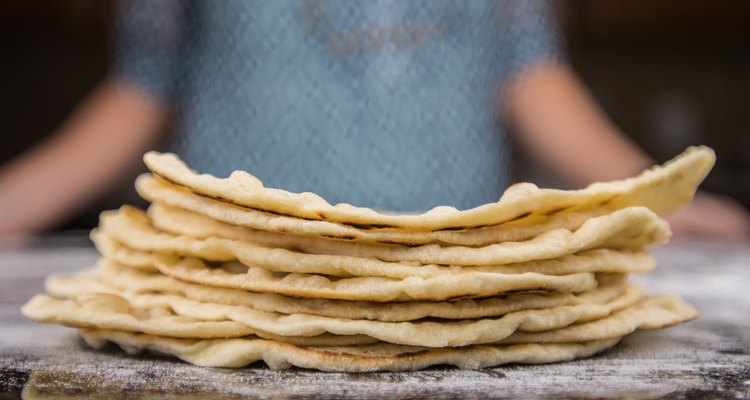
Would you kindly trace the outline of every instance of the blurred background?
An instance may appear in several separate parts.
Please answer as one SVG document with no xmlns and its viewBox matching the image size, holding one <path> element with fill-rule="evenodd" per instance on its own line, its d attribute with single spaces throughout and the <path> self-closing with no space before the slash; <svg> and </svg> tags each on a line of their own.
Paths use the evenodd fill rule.
<svg viewBox="0 0 750 400">
<path fill-rule="evenodd" d="M 750 111 L 747 98 L 750 90 L 750 46 L 747 29 L 750 25 L 750 2 L 742 0 L 664 0 L 656 2 L 647 0 L 560 0 L 555 2 L 570 61 L 612 119 L 653 157 L 661 162 L 672 157 L 691 144 L 707 144 L 718 152 L 718 164 L 704 185 L 706 189 L 735 197 L 746 206 L 750 206 Z M 112 52 L 110 39 L 116 2 L 112 0 L 1 0 L 0 5 L 0 80 L 3 93 L 0 111 L 0 163 L 9 159 L 53 132 L 91 88 L 106 75 Z M 120 186 L 122 192 L 109 194 L 84 213 L 60 226 L 65 229 L 88 229 L 96 225 L 98 212 L 127 202 L 139 204 L 131 182 L 140 171 L 134 171 Z M 530 180 L 547 186 L 556 184 L 554 177 L 520 154 L 516 166 L 516 180 Z"/>
</svg>

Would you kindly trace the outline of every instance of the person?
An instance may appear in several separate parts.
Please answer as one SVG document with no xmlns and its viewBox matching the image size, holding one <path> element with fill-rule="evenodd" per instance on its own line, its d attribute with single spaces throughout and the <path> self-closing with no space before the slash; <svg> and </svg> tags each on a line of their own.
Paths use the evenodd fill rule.
<svg viewBox="0 0 750 400">
<path fill-rule="evenodd" d="M 389 210 L 418 211 L 445 204 L 465 209 L 496 200 L 509 183 L 509 159 L 504 130 L 510 126 L 521 145 L 574 186 L 634 175 L 654 163 L 607 119 L 566 62 L 549 8 L 543 1 L 374 1 L 362 3 L 340 0 L 191 2 L 174 0 L 124 1 L 118 31 L 118 55 L 111 76 L 95 89 L 53 137 L 0 169 L 0 235 L 37 232 L 54 225 L 107 190 L 110 183 L 158 142 L 171 121 L 175 121 L 171 148 L 197 170 L 223 176 L 235 169 L 249 170 L 268 185 L 296 192 L 313 191 L 333 203 L 343 202 Z M 734 200 L 700 192 L 692 205 L 672 218 L 674 232 L 734 237 L 750 235 L 750 217 Z"/>
</svg>

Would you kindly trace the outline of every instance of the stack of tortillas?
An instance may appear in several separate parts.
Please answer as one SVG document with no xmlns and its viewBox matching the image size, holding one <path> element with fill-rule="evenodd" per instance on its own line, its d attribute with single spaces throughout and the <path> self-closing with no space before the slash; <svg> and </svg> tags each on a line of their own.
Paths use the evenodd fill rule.
<svg viewBox="0 0 750 400">
<path fill-rule="evenodd" d="M 508 363 L 547 363 L 589 356 L 612 346 L 633 330 L 663 328 L 696 318 L 698 312 L 675 296 L 646 294 L 627 280 L 628 274 L 649 272 L 656 265 L 646 246 L 664 244 L 670 235 L 669 225 L 656 214 L 667 214 L 688 203 L 715 161 L 709 148 L 691 148 L 672 161 L 626 180 L 595 184 L 577 191 L 540 189 L 528 183 L 511 186 L 498 202 L 463 211 L 441 206 L 420 215 L 393 215 L 343 204 L 333 206 L 312 193 L 295 194 L 268 188 L 248 173 L 236 172 L 226 179 L 196 174 L 172 154 L 147 153 L 144 158 L 152 173 L 140 176 L 135 184 L 140 194 L 152 203 L 147 212 L 129 206 L 102 214 L 100 225 L 91 235 L 102 256 L 95 268 L 71 275 L 50 276 L 45 285 L 49 295 L 38 295 L 23 307 L 23 313 L 34 320 L 77 327 L 86 342 L 96 348 L 113 341 L 128 352 L 150 351 L 172 355 L 203 366 L 239 367 L 262 360 L 272 368 L 304 367 L 329 371 L 414 370 L 441 363 L 474 369 Z"/>
</svg>

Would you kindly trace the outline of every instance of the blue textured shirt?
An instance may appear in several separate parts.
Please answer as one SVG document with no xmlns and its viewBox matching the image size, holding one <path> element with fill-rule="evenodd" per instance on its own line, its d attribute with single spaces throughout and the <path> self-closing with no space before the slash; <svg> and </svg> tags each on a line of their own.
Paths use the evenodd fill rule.
<svg viewBox="0 0 750 400">
<path fill-rule="evenodd" d="M 535 62 L 560 58 L 558 38 L 546 5 L 538 1 L 446 0 L 402 1 L 371 0 L 367 1 L 333 0 L 217 1 L 133 0 L 123 2 L 118 38 L 119 51 L 113 74 L 119 79 L 141 86 L 175 108 L 178 118 L 172 149 L 196 170 L 224 176 L 236 169 L 248 170 L 270 186 L 296 192 L 313 191 L 333 203 L 342 202 L 388 210 L 417 211 L 444 204 L 463 209 L 497 200 L 507 185 L 509 165 L 498 98 L 503 86 L 523 68 Z"/>
</svg>

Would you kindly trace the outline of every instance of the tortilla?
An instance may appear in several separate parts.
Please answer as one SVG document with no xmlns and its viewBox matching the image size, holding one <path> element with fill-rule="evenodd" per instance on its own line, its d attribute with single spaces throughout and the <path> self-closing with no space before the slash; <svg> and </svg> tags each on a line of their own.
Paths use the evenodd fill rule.
<svg viewBox="0 0 750 400">
<path fill-rule="evenodd" d="M 203 285 L 247 290 L 255 292 L 272 293 L 298 297 L 387 302 L 392 301 L 440 301 L 489 297 L 520 291 L 539 291 L 569 293 L 578 293 L 595 288 L 598 283 L 593 273 L 583 273 L 555 276 L 532 273 L 508 274 L 478 273 L 455 275 L 442 275 L 429 278 L 411 277 L 404 279 L 377 277 L 338 278 L 322 275 L 273 272 L 262 268 L 245 266 L 237 262 L 216 263 L 209 266 L 199 259 L 188 257 L 179 259 L 154 254 L 154 264 L 161 273 L 179 280 Z"/>
<path fill-rule="evenodd" d="M 615 345 L 620 339 L 612 339 L 583 343 L 506 345 L 479 345 L 459 348 L 429 349 L 388 344 L 377 344 L 369 346 L 322 348 L 307 348 L 276 341 L 255 338 L 200 340 L 178 339 L 124 332 L 83 329 L 79 332 L 87 344 L 96 349 L 102 348 L 109 342 L 113 342 L 130 354 L 148 351 L 171 355 L 196 365 L 211 367 L 240 368 L 261 360 L 272 369 L 286 369 L 296 367 L 334 372 L 406 371 L 423 369 L 435 365 L 452 365 L 466 369 L 477 369 L 511 363 L 530 364 L 539 364 L 566 361 L 590 356 Z"/>
<path fill-rule="evenodd" d="M 608 338 L 620 337 L 639 329 L 651 330 L 669 327 L 698 318 L 700 314 L 696 309 L 684 302 L 679 297 L 666 295 L 652 295 L 645 297 L 633 306 L 617 312 L 606 318 L 581 324 L 572 325 L 565 328 L 544 332 L 519 332 L 501 341 L 501 343 L 554 343 L 586 341 L 593 339 L 598 340 Z"/>
<path fill-rule="evenodd" d="M 346 336 L 325 334 L 301 337 L 288 336 L 284 337 L 254 329 L 240 323 L 224 319 L 216 319 L 202 320 L 175 314 L 165 306 L 149 307 L 134 307 L 125 299 L 116 295 L 98 293 L 79 295 L 76 299 L 60 300 L 42 294 L 34 297 L 21 308 L 24 315 L 38 322 L 59 324 L 72 327 L 83 328 L 111 329 L 132 332 L 139 332 L 176 338 L 232 338 L 243 337 L 254 334 L 265 339 L 281 340 L 288 343 L 306 346 L 354 346 L 374 343 L 378 340 L 362 335 L 350 335 Z"/>
<path fill-rule="evenodd" d="M 566 275 L 574 273 L 591 272 L 613 274 L 625 274 L 642 273 L 652 271 L 655 266 L 655 260 L 653 256 L 643 251 L 597 249 L 584 251 L 555 259 L 523 262 L 497 266 L 447 267 L 439 267 L 408 265 L 402 265 L 406 271 L 401 271 L 397 276 L 409 276 L 411 270 L 413 275 L 424 277 L 482 272 L 487 273 L 512 274 L 531 272 L 549 275 Z M 135 250 L 125 246 L 98 230 L 94 229 L 91 234 L 91 238 L 99 251 L 103 256 L 121 264 L 141 269 L 154 271 L 151 253 L 143 250 Z M 99 244 L 106 241 L 106 245 Z"/>
<path fill-rule="evenodd" d="M 278 248 L 269 248 L 246 241 L 217 238 L 197 239 L 160 232 L 152 227 L 148 218 L 142 211 L 126 206 L 115 212 L 105 212 L 101 215 L 100 229 L 108 236 L 132 249 L 165 254 L 194 256 L 211 261 L 239 261 L 246 265 L 281 272 L 311 273 L 342 277 L 359 276 L 378 276 L 396 278 L 421 277 L 426 278 L 449 274 L 496 272 L 491 268 L 445 268 L 451 265 L 485 265 L 490 266 L 539 260 L 551 260 L 578 252 L 598 248 L 639 249 L 648 244 L 665 242 L 669 235 L 668 224 L 646 208 L 628 208 L 609 215 L 591 219 L 575 232 L 564 230 L 551 231 L 526 242 L 510 242 L 477 248 L 428 245 L 413 248 L 377 247 L 360 244 L 349 244 L 351 255 L 312 254 Z M 607 253 L 614 266 L 632 266 L 643 262 L 648 270 L 647 255 L 632 253 Z M 516 271 L 545 270 L 545 263 L 530 263 L 532 265 L 518 264 L 511 268 Z M 595 269 L 600 259 L 583 256 L 578 260 Z M 575 257 L 570 257 L 565 262 L 576 263 Z M 430 262 L 442 265 L 424 265 Z M 404 260 L 399 262 L 381 260 Z M 559 260 L 549 264 L 560 264 Z"/>
<path fill-rule="evenodd" d="M 174 154 L 145 153 L 143 160 L 153 173 L 172 183 L 204 196 L 258 211 L 316 221 L 327 221 L 364 230 L 395 230 L 410 231 L 461 230 L 500 225 L 525 218 L 531 223 L 572 208 L 603 208 L 614 210 L 634 206 L 643 206 L 660 213 L 672 212 L 690 201 L 699 183 L 705 178 L 715 161 L 714 151 L 706 147 L 690 147 L 684 153 L 663 165 L 652 168 L 633 178 L 605 183 L 595 183 L 584 189 L 571 191 L 540 189 L 529 183 L 512 185 L 497 202 L 462 211 L 450 207 L 440 206 L 419 215 L 396 215 L 380 213 L 370 209 L 344 204 L 332 205 L 313 193 L 292 193 L 278 189 L 266 188 L 260 180 L 244 171 L 235 171 L 227 178 L 222 179 L 193 171 Z"/>
<path fill-rule="evenodd" d="M 251 210 L 242 210 L 229 204 L 198 196 L 148 175 L 143 175 L 135 182 L 142 196 L 152 201 L 149 212 L 155 226 L 163 231 L 201 238 L 205 235 L 270 243 L 288 243 L 287 237 L 306 239 L 300 232 L 311 238 L 335 243 L 360 242 L 388 245 L 405 245 L 410 246 L 433 243 L 445 245 L 478 246 L 503 242 L 528 240 L 550 230 L 559 229 L 575 230 L 588 219 L 611 213 L 607 210 L 568 211 L 532 225 L 513 222 L 499 226 L 460 231 L 404 232 L 363 231 L 323 221 L 310 221 L 268 214 Z M 179 206 L 191 207 L 193 212 Z M 238 225 L 221 221 L 232 222 L 239 221 Z"/>
<path fill-rule="evenodd" d="M 401 251 L 401 246 L 393 245 L 371 245 L 323 239 L 318 238 L 252 230 L 244 227 L 231 225 L 214 220 L 203 215 L 180 209 L 153 203 L 147 211 L 151 224 L 160 231 L 179 236 L 186 236 L 198 239 L 219 238 L 250 242 L 263 247 L 278 248 L 313 254 L 331 254 L 372 257 L 382 260 L 395 261 L 388 250 L 395 248 Z M 442 269 L 438 270 L 447 273 L 454 273 L 458 271 L 479 271 L 505 273 L 523 272 L 535 272 L 553 275 L 581 272 L 639 273 L 652 271 L 656 263 L 651 255 L 642 251 L 604 249 L 582 251 L 568 256 L 534 262 L 528 262 L 482 267 L 455 267 L 448 270 Z"/>
<path fill-rule="evenodd" d="M 566 306 L 607 303 L 622 295 L 628 287 L 623 275 L 609 280 L 600 280 L 597 288 L 577 294 L 563 293 L 517 293 L 479 300 L 467 299 L 449 302 L 413 302 L 387 303 L 301 298 L 198 285 L 179 281 L 160 274 L 149 273 L 121 266 L 102 259 L 95 270 L 91 269 L 72 274 L 51 275 L 45 282 L 45 289 L 51 296 L 73 298 L 80 294 L 95 293 L 118 294 L 127 293 L 176 294 L 199 302 L 230 305 L 240 305 L 258 310 L 286 314 L 307 314 L 338 318 L 375 320 L 386 322 L 398 322 L 429 318 L 452 319 L 473 319 L 499 316 L 518 311 Z"/>
<path fill-rule="evenodd" d="M 517 331 L 542 331 L 561 328 L 576 323 L 599 319 L 635 304 L 640 298 L 643 290 L 631 285 L 622 295 L 607 303 L 557 307 L 540 310 L 529 310 L 510 313 L 498 318 L 485 318 L 476 320 L 391 322 L 324 317 L 306 314 L 284 314 L 261 311 L 245 306 L 203 303 L 175 295 L 121 293 L 117 295 L 107 294 L 82 294 L 73 299 L 61 300 L 41 295 L 35 297 L 22 309 L 25 314 L 39 322 L 56 323 L 72 326 L 140 332 L 172 337 L 195 338 L 237 337 L 253 334 L 263 337 L 275 334 L 280 341 L 285 337 L 310 337 L 328 334 L 347 336 L 363 335 L 390 343 L 428 347 L 452 347 L 500 341 Z"/>
<path fill-rule="evenodd" d="M 121 244 L 95 228 L 90 233 L 90 238 L 99 253 L 111 259 L 125 264 L 131 267 L 153 272 L 157 271 L 153 264 L 153 257 L 148 252 L 130 249 Z"/>
<path fill-rule="evenodd" d="M 172 355 L 191 363 L 203 366 L 238 368 L 262 360 L 272 369 L 285 369 L 293 366 L 341 372 L 390 371 L 415 370 L 438 364 L 456 365 L 461 368 L 476 369 L 508 363 L 521 363 L 536 364 L 569 360 L 594 354 L 617 343 L 622 336 L 639 327 L 643 329 L 653 329 L 665 327 L 697 317 L 697 312 L 676 298 L 665 296 L 646 298 L 636 305 L 604 319 L 546 333 L 554 343 L 503 344 L 431 349 L 430 348 L 382 343 L 360 346 L 321 347 L 309 349 L 276 341 L 263 340 L 253 337 L 232 339 L 196 340 L 171 338 L 122 332 L 81 329 L 81 335 L 88 344 L 95 348 L 101 348 L 109 341 L 115 342 L 130 354 L 146 350 Z M 564 340 L 575 336 L 572 329 L 576 329 L 580 337 L 608 337 L 587 342 L 572 342 Z M 508 341 L 520 337 L 513 334 Z M 593 326 L 597 329 L 584 328 Z"/>
<path fill-rule="evenodd" d="M 550 230 L 563 228 L 571 230 L 576 229 L 585 221 L 593 217 L 608 214 L 609 210 L 599 209 L 557 214 L 545 221 L 529 225 L 522 221 L 506 223 L 501 226 L 458 231 L 409 232 L 365 231 L 325 221 L 313 221 L 271 214 L 241 207 L 195 194 L 166 182 L 149 174 L 138 176 L 135 183 L 136 189 L 143 198 L 153 203 L 163 204 L 192 211 L 222 222 L 264 231 L 279 233 L 288 233 L 344 241 L 413 246 L 428 244 L 479 246 L 510 241 L 518 241 L 530 239 Z"/>
</svg>

